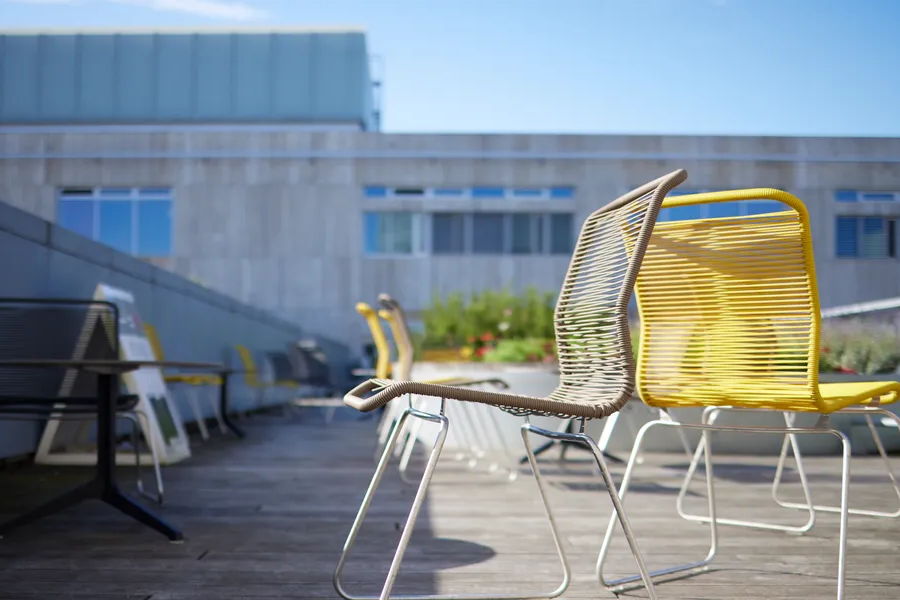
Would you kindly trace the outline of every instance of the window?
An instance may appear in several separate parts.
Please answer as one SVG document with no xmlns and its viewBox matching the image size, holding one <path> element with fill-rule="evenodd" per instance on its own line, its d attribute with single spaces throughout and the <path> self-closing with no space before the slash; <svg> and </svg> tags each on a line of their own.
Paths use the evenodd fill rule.
<svg viewBox="0 0 900 600">
<path fill-rule="evenodd" d="M 498 186 L 448 187 L 395 187 L 377 185 L 363 187 L 363 196 L 372 199 L 385 199 L 408 198 L 430 199 L 434 198 L 449 199 L 463 199 L 502 200 L 506 199 L 525 200 L 572 200 L 575 196 L 575 188 L 571 186 L 531 187 L 518 188 Z"/>
<path fill-rule="evenodd" d="M 837 190 L 834 194 L 835 201 L 844 203 L 853 202 L 896 202 L 900 201 L 900 192 L 878 191 Z"/>
<path fill-rule="evenodd" d="M 432 253 L 437 254 L 463 254 L 465 246 L 465 215 L 458 213 L 434 213 L 432 217 Z"/>
<path fill-rule="evenodd" d="M 551 214 L 550 219 L 550 254 L 568 254 L 572 252 L 573 248 L 573 220 L 571 214 Z"/>
<path fill-rule="evenodd" d="M 575 239 L 574 215 L 570 213 L 435 212 L 431 213 L 389 212 L 365 212 L 364 217 L 364 250 L 367 255 L 404 254 L 426 254 L 449 256 L 478 255 L 572 254 Z"/>
<path fill-rule="evenodd" d="M 125 253 L 148 258 L 164 257 L 172 255 L 172 194 L 169 188 L 63 188 L 58 194 L 57 223 L 64 228 Z"/>
<path fill-rule="evenodd" d="M 501 254 L 504 250 L 504 229 L 505 215 L 501 213 L 476 213 L 472 215 L 473 223 L 473 253 L 478 254 Z"/>
<path fill-rule="evenodd" d="M 708 203 L 693 205 L 672 207 L 661 210 L 658 217 L 658 222 L 689 220 L 709 218 L 723 218 L 758 215 L 791 210 L 788 206 L 778 201 L 764 200 L 746 200 L 717 203 Z M 687 190 L 681 191 L 675 190 L 667 196 L 681 196 L 689 194 L 703 193 L 707 190 L 699 191 Z"/>
<path fill-rule="evenodd" d="M 541 252 L 541 244 L 542 222 L 541 215 L 531 214 L 513 214 L 511 221 L 511 252 L 514 254 L 529 254 Z"/>
<path fill-rule="evenodd" d="M 420 254 L 423 246 L 422 225 L 421 215 L 408 212 L 366 212 L 364 216 L 364 248 L 366 254 Z"/>
<path fill-rule="evenodd" d="M 836 220 L 836 256 L 840 258 L 881 258 L 896 257 L 896 219 L 890 218 L 876 217 L 838 216 Z"/>
</svg>

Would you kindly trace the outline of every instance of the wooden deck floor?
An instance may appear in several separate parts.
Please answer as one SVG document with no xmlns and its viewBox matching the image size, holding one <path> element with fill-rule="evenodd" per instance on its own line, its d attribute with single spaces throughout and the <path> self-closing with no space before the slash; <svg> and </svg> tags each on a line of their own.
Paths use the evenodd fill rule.
<svg viewBox="0 0 900 600">
<path fill-rule="evenodd" d="M 185 530 L 187 542 L 175 545 L 93 501 L 15 533 L 0 542 L 0 595 L 1 599 L 166 600 L 292 598 L 337 598 L 330 581 L 339 553 L 373 468 L 373 421 L 341 420 L 325 428 L 317 417 L 292 422 L 276 417 L 256 417 L 247 427 L 248 439 L 220 438 L 198 448 L 192 460 L 166 469 L 167 503 L 159 512 Z M 470 471 L 449 459 L 441 463 L 394 593 L 506 593 L 550 590 L 557 586 L 560 571 L 532 477 L 525 472 L 512 484 L 500 476 Z M 657 586 L 661 598 L 717 598 L 820 599 L 835 597 L 837 516 L 823 514 L 812 533 L 802 536 L 721 527 L 719 555 L 713 572 Z M 606 491 L 583 455 L 572 453 L 574 461 L 563 468 L 549 455 L 542 462 L 575 578 L 564 598 L 614 598 L 594 583 L 593 565 L 611 506 Z M 625 505 L 651 568 L 701 558 L 709 548 L 706 529 L 675 517 L 675 495 L 685 461 L 680 455 L 649 456 Z M 900 520 L 851 517 L 847 598 L 900 599 Z M 394 467 L 384 479 L 347 570 L 347 587 L 358 593 L 378 593 L 414 491 L 400 482 Z M 776 509 L 767 493 L 774 459 L 717 458 L 717 494 L 723 514 L 803 520 L 803 513 Z M 30 468 L 0 473 L 0 512 L 5 517 L 25 510 L 88 475 L 84 469 Z M 890 507 L 891 493 L 874 458 L 855 459 L 852 502 Z M 837 498 L 839 461 L 834 458 L 808 460 L 818 501 Z M 622 538 L 617 538 L 611 567 L 618 573 L 633 572 L 633 563 Z M 702 507 L 701 482 L 693 505 Z M 645 598 L 643 589 L 625 595 Z"/>
</svg>

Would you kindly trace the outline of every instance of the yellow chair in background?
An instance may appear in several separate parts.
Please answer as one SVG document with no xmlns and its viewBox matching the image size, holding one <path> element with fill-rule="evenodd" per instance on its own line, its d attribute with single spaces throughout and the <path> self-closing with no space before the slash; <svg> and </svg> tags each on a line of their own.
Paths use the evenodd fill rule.
<svg viewBox="0 0 900 600">
<path fill-rule="evenodd" d="M 701 458 L 705 458 L 709 515 L 690 517 L 710 524 L 710 549 L 706 557 L 690 564 L 654 571 L 651 576 L 667 575 L 708 566 L 717 550 L 717 524 L 800 531 L 811 529 L 818 508 L 840 512 L 837 597 L 844 597 L 851 447 L 847 435 L 832 426 L 829 416 L 839 411 L 898 419 L 879 406 L 897 400 L 900 384 L 894 382 L 818 383 L 821 318 L 807 209 L 799 199 L 785 192 L 771 189 L 752 189 L 666 198 L 662 209 L 757 200 L 782 203 L 784 210 L 746 216 L 658 222 L 651 237 L 635 289 L 641 320 L 641 339 L 637 369 L 637 391 L 644 403 L 662 410 L 661 419 L 645 424 L 638 433 L 619 492 L 624 502 L 643 440 L 650 429 L 661 426 L 701 430 L 701 437 L 685 485 L 693 475 Z M 807 502 L 799 506 L 811 514 L 807 525 L 795 528 L 716 517 L 710 434 L 714 431 L 783 434 L 795 453 Z M 813 507 L 795 440 L 798 434 L 834 435 L 843 445 L 840 507 Z M 726 409 L 747 412 L 774 411 L 784 414 L 785 426 L 715 425 L 715 412 Z M 614 515 L 609 523 L 596 568 L 601 583 L 617 592 L 640 580 L 639 575 L 606 582 L 603 571 L 615 523 Z M 669 412 L 671 408 L 707 408 L 700 423 L 680 423 Z M 795 417 L 802 413 L 818 416 L 818 422 L 810 426 L 797 426 Z"/>
<path fill-rule="evenodd" d="M 210 436 L 199 403 L 200 389 L 207 387 L 217 387 L 222 385 L 222 379 L 218 374 L 202 373 L 169 373 L 163 375 L 164 381 L 168 384 L 174 385 L 179 384 L 186 386 L 185 395 L 194 415 L 202 440 L 207 441 Z M 149 323 L 144 322 L 145 334 L 151 346 L 156 360 L 161 361 L 166 359 L 155 327 Z M 223 434 L 227 432 L 227 428 L 222 417 L 217 396 L 210 395 L 209 398 L 220 430 Z"/>
</svg>

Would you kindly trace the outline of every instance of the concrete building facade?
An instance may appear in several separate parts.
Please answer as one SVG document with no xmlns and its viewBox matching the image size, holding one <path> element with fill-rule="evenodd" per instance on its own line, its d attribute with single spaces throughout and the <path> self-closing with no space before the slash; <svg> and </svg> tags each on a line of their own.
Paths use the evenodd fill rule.
<svg viewBox="0 0 900 600">
<path fill-rule="evenodd" d="M 78 232 L 171 269 L 243 301 L 276 312 L 306 328 L 358 347 L 369 335 L 353 308 L 358 299 L 372 302 L 380 291 L 391 292 L 414 313 L 428 304 L 433 294 L 501 287 L 559 289 L 580 223 L 591 211 L 633 187 L 680 167 L 689 171 L 685 191 L 773 186 L 794 193 L 806 202 L 811 214 L 822 307 L 900 295 L 896 222 L 900 217 L 900 139 L 589 135 L 398 135 L 367 131 L 375 103 L 366 100 L 342 117 L 343 125 L 320 113 L 274 114 L 254 122 L 206 116 L 186 121 L 51 120 L 38 117 L 0 122 L 0 199 Z M 668 213 L 660 218 L 748 214 L 773 210 L 773 206 L 751 202 L 697 215 Z M 357 65 L 367 51 L 356 45 Z M 371 85 L 369 75 L 363 72 L 361 88 Z"/>
</svg>

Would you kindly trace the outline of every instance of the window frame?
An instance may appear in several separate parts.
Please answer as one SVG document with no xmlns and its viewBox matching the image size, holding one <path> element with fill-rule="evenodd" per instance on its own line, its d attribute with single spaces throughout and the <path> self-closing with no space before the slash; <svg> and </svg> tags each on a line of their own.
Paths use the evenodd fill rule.
<svg viewBox="0 0 900 600">
<path fill-rule="evenodd" d="M 897 222 L 900 221 L 900 216 L 886 215 L 879 215 L 837 214 L 834 219 L 834 237 L 833 255 L 836 260 L 889 260 L 898 258 L 897 229 Z M 866 220 L 880 219 L 883 229 L 885 255 L 865 255 L 864 248 L 866 235 L 874 235 L 865 233 Z M 838 252 L 840 244 L 839 229 L 839 224 L 842 219 L 852 219 L 854 223 L 854 237 L 855 244 L 854 253 L 849 255 L 842 255 Z"/>
<path fill-rule="evenodd" d="M 577 194 L 577 188 L 573 185 L 558 185 L 514 187 L 497 185 L 478 185 L 460 186 L 448 185 L 427 187 L 415 186 L 391 186 L 379 184 L 363 185 L 362 194 L 366 201 L 381 201 L 402 199 L 500 201 L 506 200 L 529 201 L 574 202 Z"/>
<path fill-rule="evenodd" d="M 165 259 L 175 256 L 175 244 L 173 211 L 175 202 L 174 189 L 170 186 L 124 186 L 120 187 L 106 186 L 61 186 L 56 189 L 56 210 L 54 222 L 68 231 L 72 231 L 59 223 L 61 207 L 64 203 L 76 201 L 87 201 L 92 203 L 92 214 L 91 235 L 86 237 L 99 244 L 141 259 Z M 140 254 L 140 224 L 140 202 L 152 202 L 167 201 L 169 206 L 169 247 L 167 254 Z M 130 235 L 130 249 L 126 251 L 107 244 L 100 239 L 101 216 L 101 204 L 105 202 L 122 202 L 129 201 Z"/>
</svg>

